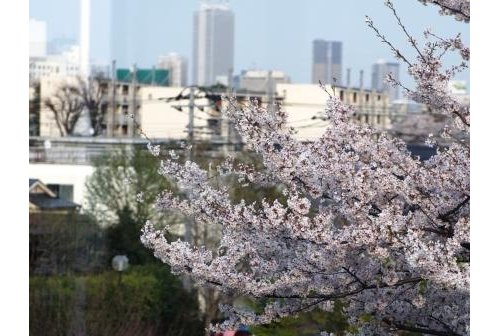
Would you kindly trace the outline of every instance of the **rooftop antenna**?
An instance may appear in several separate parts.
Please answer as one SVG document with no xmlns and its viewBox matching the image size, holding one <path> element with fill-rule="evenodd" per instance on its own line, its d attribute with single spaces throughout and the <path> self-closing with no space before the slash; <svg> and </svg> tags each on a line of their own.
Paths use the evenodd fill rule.
<svg viewBox="0 0 500 336">
<path fill-rule="evenodd" d="M 364 71 L 362 70 L 360 70 L 360 78 L 359 89 L 362 90 L 363 90 L 363 79 Z"/>
<path fill-rule="evenodd" d="M 346 85 L 347 88 L 350 88 L 351 82 L 350 84 L 351 76 L 351 68 L 347 68 L 347 72 Z"/>
</svg>

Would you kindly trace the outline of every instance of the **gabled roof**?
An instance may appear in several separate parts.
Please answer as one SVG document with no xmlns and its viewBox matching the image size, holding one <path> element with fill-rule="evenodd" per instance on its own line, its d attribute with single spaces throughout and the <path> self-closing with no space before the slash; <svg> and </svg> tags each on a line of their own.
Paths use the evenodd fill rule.
<svg viewBox="0 0 500 336">
<path fill-rule="evenodd" d="M 38 179 L 31 179 L 30 177 L 29 182 L 29 189 L 30 195 L 37 188 L 39 188 L 46 194 L 52 197 L 57 197 L 57 195 Z"/>
<path fill-rule="evenodd" d="M 37 179 L 31 179 L 30 177 L 29 182 L 29 184 L 30 190 L 32 186 L 37 182 L 39 182 L 39 180 Z"/>
<path fill-rule="evenodd" d="M 57 197 L 57 195 L 38 179 L 33 179 L 29 178 L 29 197 L 30 209 L 32 205 L 42 210 L 47 210 L 66 209 L 73 210 L 79 208 L 80 206 L 79 204 Z"/>
</svg>

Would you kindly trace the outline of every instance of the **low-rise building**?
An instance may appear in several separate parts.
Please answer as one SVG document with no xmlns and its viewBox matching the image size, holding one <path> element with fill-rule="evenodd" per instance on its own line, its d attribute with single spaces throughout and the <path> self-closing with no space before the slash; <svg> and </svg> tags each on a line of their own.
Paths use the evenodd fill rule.
<svg viewBox="0 0 500 336">
<path fill-rule="evenodd" d="M 186 58 L 176 53 L 171 53 L 167 55 L 159 57 L 157 63 L 157 69 L 165 69 L 169 71 L 170 78 L 169 85 L 175 87 L 182 87 L 187 85 L 187 62 Z"/>
<path fill-rule="evenodd" d="M 37 179 L 33 179 L 29 178 L 29 213 L 49 212 L 54 213 L 65 213 L 77 211 L 80 207 L 80 205 L 73 202 L 62 195 L 55 190 L 52 189 L 41 181 Z"/>
<path fill-rule="evenodd" d="M 302 140 L 312 140 L 317 139 L 328 125 L 329 122 L 325 119 L 325 109 L 328 96 L 326 92 L 318 85 L 310 84 L 277 84 L 277 96 L 281 98 L 281 106 L 288 114 L 289 124 L 297 130 L 297 137 Z M 388 97 L 382 92 L 370 90 L 361 90 L 357 88 L 336 87 L 334 94 L 340 98 L 344 102 L 353 106 L 355 113 L 354 117 L 357 121 L 365 123 L 379 129 L 389 129 L 391 126 L 391 118 Z"/>
<path fill-rule="evenodd" d="M 240 76 L 239 85 L 239 89 L 244 90 L 251 92 L 267 92 L 274 93 L 278 84 L 290 83 L 290 79 L 288 75 L 282 71 L 272 70 L 250 70 L 242 72 Z"/>
<path fill-rule="evenodd" d="M 40 80 L 44 78 L 64 76 L 76 76 L 80 73 L 79 58 L 79 46 L 73 46 L 69 50 L 57 55 L 50 55 L 35 57 L 30 57 L 29 62 L 29 78 L 31 82 Z"/>
</svg>

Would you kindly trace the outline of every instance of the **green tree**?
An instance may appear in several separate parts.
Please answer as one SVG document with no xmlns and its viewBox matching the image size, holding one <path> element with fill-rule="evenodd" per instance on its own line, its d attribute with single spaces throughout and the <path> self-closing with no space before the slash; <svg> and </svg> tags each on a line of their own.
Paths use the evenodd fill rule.
<svg viewBox="0 0 500 336">
<path fill-rule="evenodd" d="M 83 335 L 177 335 L 201 336 L 203 332 L 203 325 L 198 313 L 196 296 L 183 290 L 181 282 L 163 265 L 133 266 L 122 274 L 112 271 L 81 276 L 69 275 L 43 276 L 30 276 L 29 301 L 29 321 L 30 335 L 68 335 L 79 334 L 84 330 Z"/>
<path fill-rule="evenodd" d="M 126 254 L 132 264 L 143 264 L 153 262 L 157 259 L 140 243 L 140 230 L 146 221 L 152 219 L 157 225 L 163 226 L 177 219 L 173 214 L 154 212 L 153 205 L 157 195 L 166 189 L 171 191 L 172 187 L 168 181 L 164 180 L 160 182 L 156 181 L 157 172 L 159 164 L 158 160 L 146 151 L 138 148 L 122 149 L 100 158 L 94 162 L 95 170 L 91 177 L 86 181 L 86 196 L 85 200 L 86 210 L 106 232 L 107 241 L 110 257 L 117 254 Z"/>
<path fill-rule="evenodd" d="M 157 195 L 166 190 L 172 191 L 181 197 L 186 197 L 187 190 L 178 190 L 166 179 L 157 180 L 159 159 L 143 149 L 136 148 L 118 151 L 94 161 L 95 171 L 86 184 L 86 209 L 106 231 L 109 258 L 118 254 L 126 254 L 132 265 L 153 263 L 157 262 L 151 251 L 145 248 L 140 241 L 141 228 L 148 219 L 162 229 L 166 224 L 170 227 L 167 238 L 176 238 L 185 232 L 179 228 L 185 223 L 191 220 L 190 231 L 190 238 L 193 244 L 214 250 L 220 239 L 220 227 L 215 223 L 202 225 L 183 215 L 172 213 L 157 213 L 153 208 Z M 220 179 L 214 179 L 212 183 L 222 183 L 228 187 L 234 200 L 238 201 L 243 198 L 247 200 L 258 200 L 260 196 L 272 200 L 282 197 L 275 187 L 257 187 L 253 185 L 243 186 L 234 176 Z M 197 288 L 205 327 L 212 321 L 218 318 L 218 305 L 232 300 L 220 292 L 210 288 Z M 207 143 L 199 143 L 193 148 L 194 160 L 206 168 L 222 162 L 224 158 L 218 153 L 212 151 Z M 235 157 L 236 162 L 244 164 L 258 161 L 258 156 L 243 151 Z M 184 151 L 177 149 L 178 161 L 183 162 L 188 158 Z M 165 146 L 162 150 L 170 150 L 169 146 Z M 262 168 L 263 164 L 258 164 L 257 168 Z M 137 200 L 140 193 L 141 201 Z"/>
</svg>

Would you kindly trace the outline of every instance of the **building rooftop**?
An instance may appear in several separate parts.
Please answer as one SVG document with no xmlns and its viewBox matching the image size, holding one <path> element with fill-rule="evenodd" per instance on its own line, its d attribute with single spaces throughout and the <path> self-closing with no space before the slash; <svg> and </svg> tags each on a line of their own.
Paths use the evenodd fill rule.
<svg viewBox="0 0 500 336">
<path fill-rule="evenodd" d="M 59 198 L 52 197 L 48 195 L 44 194 L 29 194 L 29 202 L 35 205 L 41 209 L 44 210 L 67 209 L 75 209 L 79 207 L 79 204 Z"/>
<path fill-rule="evenodd" d="M 41 210 L 55 210 L 57 209 L 74 210 L 80 207 L 80 205 L 71 201 L 60 198 L 44 184 L 40 180 L 31 178 L 29 180 L 29 204 L 37 207 Z"/>
</svg>

